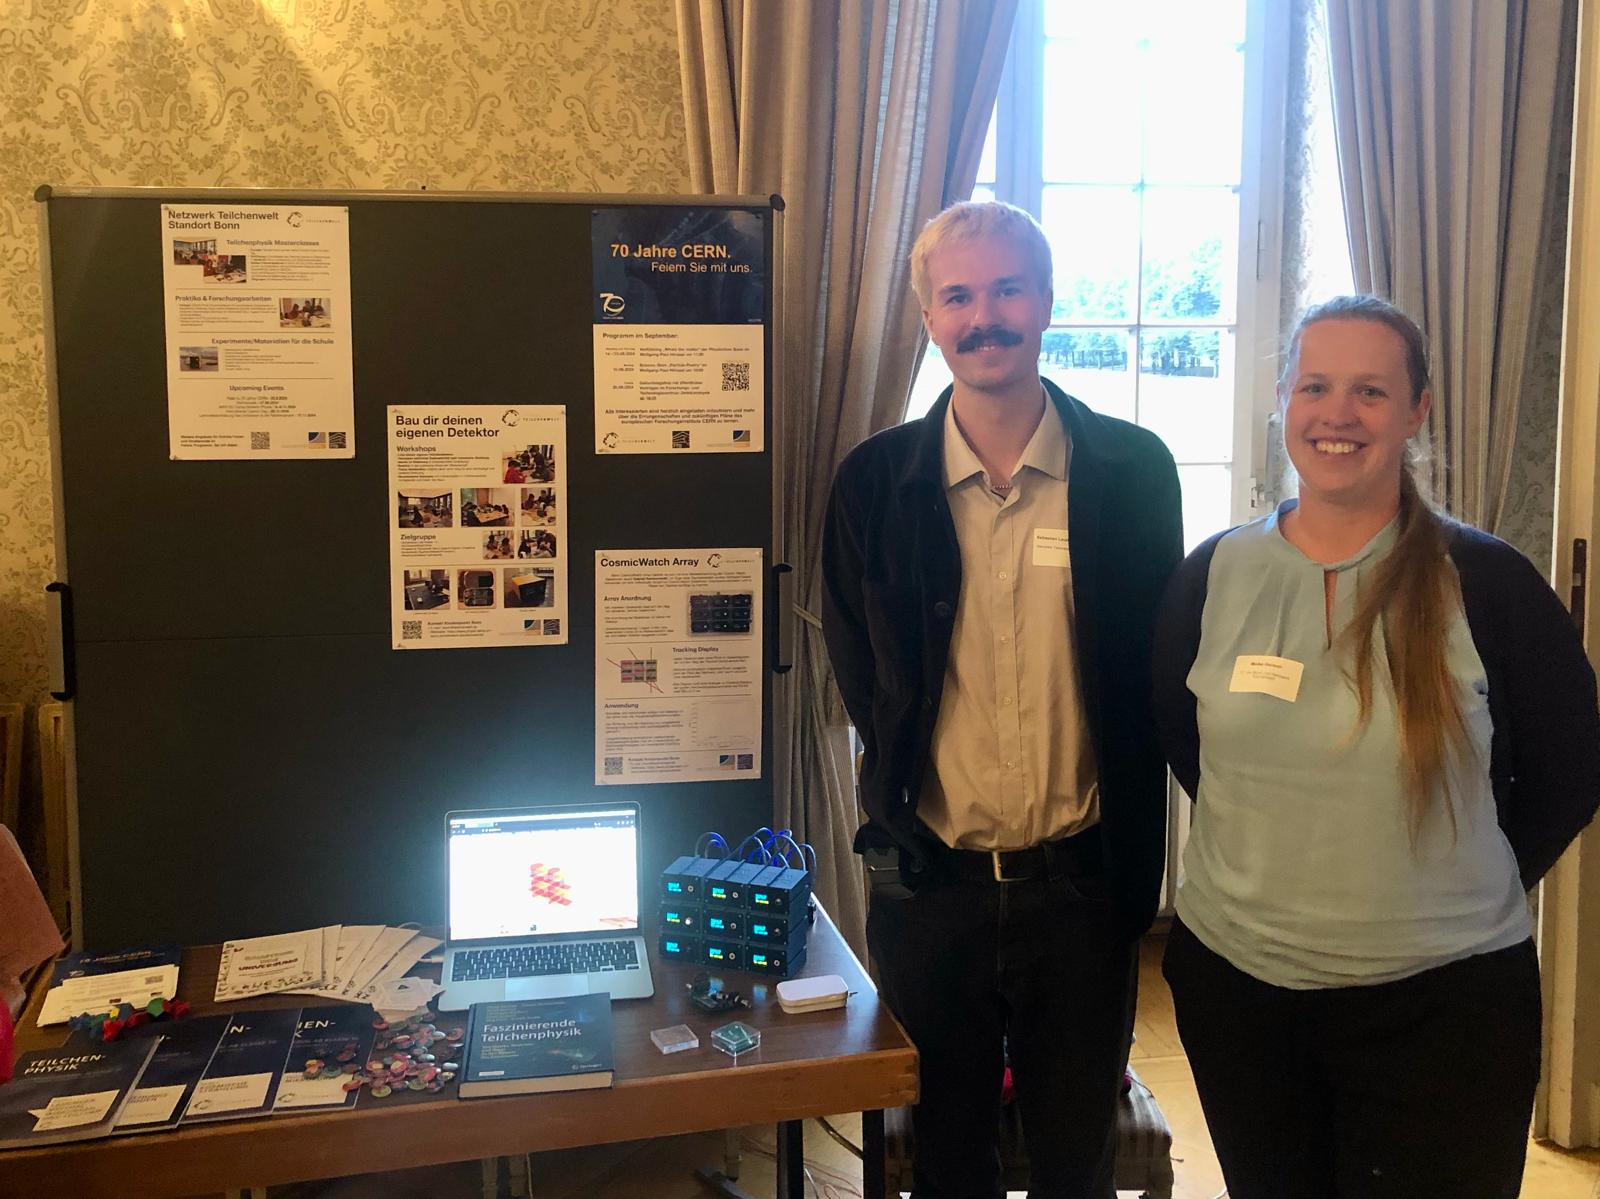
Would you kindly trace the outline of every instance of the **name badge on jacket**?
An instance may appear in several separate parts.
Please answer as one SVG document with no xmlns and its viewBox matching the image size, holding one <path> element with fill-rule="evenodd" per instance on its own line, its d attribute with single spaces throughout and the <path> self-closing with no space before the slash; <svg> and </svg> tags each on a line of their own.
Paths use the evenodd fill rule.
<svg viewBox="0 0 1600 1199">
<path fill-rule="evenodd" d="M 1267 655 L 1239 655 L 1236 660 L 1229 688 L 1232 693 L 1258 693 L 1272 696 L 1291 703 L 1296 701 L 1304 669 L 1303 663 L 1289 659 Z"/>
</svg>

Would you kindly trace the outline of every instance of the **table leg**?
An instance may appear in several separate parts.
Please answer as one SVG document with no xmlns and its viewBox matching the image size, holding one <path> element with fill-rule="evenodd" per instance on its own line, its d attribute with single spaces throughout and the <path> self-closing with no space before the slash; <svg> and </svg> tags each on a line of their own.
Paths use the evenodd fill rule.
<svg viewBox="0 0 1600 1199">
<path fill-rule="evenodd" d="M 862 1112 L 863 1192 L 864 1199 L 887 1199 L 887 1148 L 885 1138 L 884 1113 L 881 1109 Z"/>
<path fill-rule="evenodd" d="M 805 1199 L 803 1121 L 785 1121 L 777 1124 L 777 1199 Z"/>
</svg>

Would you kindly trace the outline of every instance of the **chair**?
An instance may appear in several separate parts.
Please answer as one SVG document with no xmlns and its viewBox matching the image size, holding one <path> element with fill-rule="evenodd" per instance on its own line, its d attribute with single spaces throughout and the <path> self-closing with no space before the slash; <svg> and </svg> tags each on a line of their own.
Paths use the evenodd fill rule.
<svg viewBox="0 0 1600 1199">
<path fill-rule="evenodd" d="M 1131 1086 L 1118 1102 L 1115 1189 L 1140 1191 L 1146 1199 L 1171 1199 L 1174 1177 L 1171 1161 L 1172 1133 L 1153 1095 L 1129 1066 L 1128 1073 Z M 885 1112 L 888 1196 L 893 1199 L 912 1188 L 911 1160 L 913 1145 L 910 1108 L 900 1107 Z M 1000 1146 L 1004 1186 L 1009 1191 L 1022 1191 L 1028 1188 L 1028 1166 L 1016 1104 L 1011 1103 L 1002 1108 Z"/>
<path fill-rule="evenodd" d="M 61 929 L 70 928 L 69 896 L 70 892 L 66 771 L 65 706 L 57 702 L 40 704 L 38 715 L 38 724 L 42 779 L 45 892 L 51 911 Z"/>
<path fill-rule="evenodd" d="M 25 707 L 21 704 L 0 704 L 0 821 L 16 835 L 19 831 L 24 718 Z"/>
</svg>

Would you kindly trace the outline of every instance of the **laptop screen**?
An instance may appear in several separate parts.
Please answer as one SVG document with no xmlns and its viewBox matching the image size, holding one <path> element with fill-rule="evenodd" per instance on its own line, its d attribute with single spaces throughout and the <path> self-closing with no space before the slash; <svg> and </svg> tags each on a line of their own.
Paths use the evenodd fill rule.
<svg viewBox="0 0 1600 1199">
<path fill-rule="evenodd" d="M 450 813 L 448 820 L 449 889 L 449 933 L 452 941 L 520 936 L 637 931 L 638 927 L 638 808 L 630 804 L 580 808 Z"/>
</svg>

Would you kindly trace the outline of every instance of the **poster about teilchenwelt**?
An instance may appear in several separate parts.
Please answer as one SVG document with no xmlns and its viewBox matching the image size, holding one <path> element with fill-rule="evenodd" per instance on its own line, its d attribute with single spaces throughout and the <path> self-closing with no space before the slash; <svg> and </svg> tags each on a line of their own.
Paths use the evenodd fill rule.
<svg viewBox="0 0 1600 1199">
<path fill-rule="evenodd" d="M 291 459 L 346 458 L 354 456 L 349 212 L 342 206 L 208 204 L 162 205 L 162 246 L 170 456 L 174 459 Z"/>
<path fill-rule="evenodd" d="M 557 645 L 567 643 L 568 584 L 566 410 L 564 405 L 389 406 L 388 410 L 390 583 L 393 649 L 441 649 L 519 645 Z"/>
<path fill-rule="evenodd" d="M 761 452 L 764 447 L 765 344 L 764 321 L 767 306 L 766 231 L 768 213 L 742 210 L 632 207 L 595 209 L 592 216 L 596 454 L 709 453 Z"/>
</svg>

